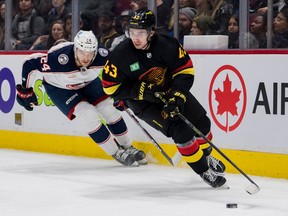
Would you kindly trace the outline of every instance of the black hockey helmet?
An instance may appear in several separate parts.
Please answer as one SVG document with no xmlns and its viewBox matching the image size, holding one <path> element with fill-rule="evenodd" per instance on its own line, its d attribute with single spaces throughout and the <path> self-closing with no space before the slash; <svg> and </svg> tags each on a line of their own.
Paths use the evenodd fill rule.
<svg viewBox="0 0 288 216">
<path fill-rule="evenodd" d="M 155 16 L 153 11 L 145 9 L 140 9 L 136 11 L 132 14 L 132 15 L 129 21 L 128 28 L 144 29 L 148 29 L 148 28 L 152 29 L 155 25 Z"/>
</svg>

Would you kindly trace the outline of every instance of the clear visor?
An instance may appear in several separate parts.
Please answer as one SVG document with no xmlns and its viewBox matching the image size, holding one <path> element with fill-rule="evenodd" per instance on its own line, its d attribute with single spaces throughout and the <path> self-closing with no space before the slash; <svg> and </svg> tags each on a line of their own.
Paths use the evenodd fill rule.
<svg viewBox="0 0 288 216">
<path fill-rule="evenodd" d="M 76 52 L 77 56 L 80 57 L 89 57 L 93 58 L 95 54 L 95 52 L 94 51 L 88 52 L 90 51 L 85 51 L 81 50 L 78 48 L 77 47 Z"/>
<path fill-rule="evenodd" d="M 129 33 L 129 37 L 132 39 L 136 38 L 138 39 L 142 39 L 143 37 L 143 39 L 148 37 L 148 31 L 145 29 L 137 29 L 129 28 L 128 33 Z"/>
</svg>

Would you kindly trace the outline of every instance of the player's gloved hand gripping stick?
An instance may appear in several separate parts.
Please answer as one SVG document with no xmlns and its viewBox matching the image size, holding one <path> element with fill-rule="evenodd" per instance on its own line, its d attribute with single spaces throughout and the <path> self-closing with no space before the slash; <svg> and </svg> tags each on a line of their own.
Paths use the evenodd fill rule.
<svg viewBox="0 0 288 216">
<path fill-rule="evenodd" d="M 168 118 L 175 121 L 179 119 L 179 116 L 176 114 L 179 112 L 183 112 L 185 103 L 186 103 L 186 95 L 182 92 L 179 90 L 172 90 L 168 92 L 170 93 L 165 94 L 165 96 L 168 96 L 167 101 L 163 109 L 164 112 L 168 114 Z M 165 93 L 160 93 L 163 94 Z"/>
<path fill-rule="evenodd" d="M 153 84 L 148 83 L 144 82 L 139 82 L 141 83 L 135 83 L 132 90 L 131 95 L 132 98 L 136 100 L 143 100 L 148 101 L 154 103 L 161 103 L 161 101 L 157 98 L 155 97 L 154 93 L 156 90 L 156 86 Z"/>
<path fill-rule="evenodd" d="M 19 84 L 16 85 L 17 95 L 17 102 L 27 110 L 30 111 L 32 111 L 34 106 L 38 105 L 37 98 L 34 92 L 32 87 L 28 88 L 26 88 Z"/>
<path fill-rule="evenodd" d="M 260 187 L 245 173 L 230 159 L 216 146 L 198 129 L 182 114 L 179 111 L 178 107 L 176 107 L 174 113 L 173 111 L 172 115 L 178 115 L 180 119 L 184 121 L 192 130 L 204 139 L 208 143 L 235 168 L 245 177 L 253 184 L 251 185 L 250 185 L 245 188 L 246 192 L 250 194 L 251 195 L 258 193 L 260 191 Z M 155 95 L 155 97 L 159 98 L 165 105 L 169 105 L 169 102 L 164 98 L 162 93 L 156 92 Z"/>
</svg>

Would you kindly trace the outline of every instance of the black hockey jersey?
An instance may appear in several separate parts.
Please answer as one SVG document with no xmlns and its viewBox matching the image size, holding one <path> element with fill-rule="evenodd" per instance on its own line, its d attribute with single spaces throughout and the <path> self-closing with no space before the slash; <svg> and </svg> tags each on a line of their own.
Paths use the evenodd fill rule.
<svg viewBox="0 0 288 216">
<path fill-rule="evenodd" d="M 29 56 L 25 61 L 22 68 L 22 85 L 25 87 L 32 87 L 33 81 L 33 72 L 40 72 L 44 80 L 48 83 L 59 88 L 68 89 L 78 89 L 82 88 L 87 85 L 93 80 L 97 78 L 107 59 L 108 53 L 107 49 L 99 48 L 96 56 L 94 60 L 88 68 L 84 67 L 79 68 L 76 64 L 75 59 L 73 47 L 74 47 L 73 43 L 69 42 L 65 42 L 53 47 L 46 53 L 36 53 Z"/>
<path fill-rule="evenodd" d="M 186 52 L 176 39 L 168 36 L 155 34 L 153 38 L 149 50 L 139 50 L 135 48 L 131 40 L 126 40 L 119 44 L 111 53 L 103 69 L 102 79 L 102 83 L 105 93 L 116 99 L 129 99 L 130 97 L 133 86 L 136 82 L 143 82 L 152 83 L 156 85 L 159 91 L 165 91 L 171 88 L 188 91 L 192 87 L 194 79 L 194 70 L 192 61 Z"/>
</svg>

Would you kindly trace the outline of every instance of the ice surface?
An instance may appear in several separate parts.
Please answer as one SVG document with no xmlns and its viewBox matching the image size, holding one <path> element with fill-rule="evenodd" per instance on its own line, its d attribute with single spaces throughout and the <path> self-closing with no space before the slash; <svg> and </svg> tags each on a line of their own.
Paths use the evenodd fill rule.
<svg viewBox="0 0 288 216">
<path fill-rule="evenodd" d="M 241 175 L 226 174 L 230 190 L 213 189 L 203 182 L 201 178 L 188 168 L 179 168 L 155 165 L 149 165 L 138 167 L 124 167 L 115 161 L 78 157 L 9 150 L 0 149 L 0 216 L 135 216 L 210 216 L 288 216 L 288 180 L 250 176 L 261 188 L 260 192 L 255 195 L 249 195 L 244 189 L 251 183 Z M 239 208 L 231 209 L 225 208 L 227 203 L 237 203 Z"/>
</svg>

